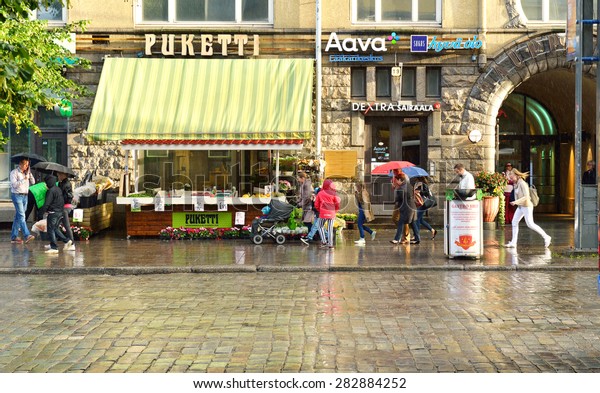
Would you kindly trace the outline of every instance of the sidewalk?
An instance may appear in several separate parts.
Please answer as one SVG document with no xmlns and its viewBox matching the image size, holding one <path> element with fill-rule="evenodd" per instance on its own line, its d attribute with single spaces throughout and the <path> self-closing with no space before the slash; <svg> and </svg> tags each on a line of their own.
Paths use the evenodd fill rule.
<svg viewBox="0 0 600 393">
<path fill-rule="evenodd" d="M 261 245 L 255 245 L 249 240 L 225 240 L 165 241 L 157 239 L 127 239 L 123 232 L 115 230 L 104 231 L 87 242 L 76 242 L 77 251 L 50 255 L 44 253 L 45 242 L 37 239 L 26 245 L 10 244 L 10 230 L 0 230 L 0 274 L 147 274 L 170 273 L 310 271 L 398 271 L 421 270 L 461 270 L 478 271 L 501 270 L 509 271 L 568 270 L 598 271 L 598 256 L 567 257 L 562 253 L 573 245 L 573 221 L 556 221 L 538 221 L 540 225 L 552 236 L 552 244 L 549 249 L 544 249 L 542 238 L 521 223 L 518 249 L 507 249 L 501 246 L 511 237 L 511 229 L 508 225 L 500 230 L 484 230 L 484 254 L 481 259 L 449 259 L 444 255 L 443 231 L 439 231 L 435 240 L 431 240 L 429 231 L 421 231 L 422 241 L 419 245 L 394 245 L 389 243 L 395 232 L 391 229 L 378 229 L 376 241 L 367 240 L 366 246 L 355 246 L 354 242 L 358 237 L 358 230 L 344 230 L 336 245 L 335 250 L 320 250 L 317 243 L 306 246 L 296 240 L 291 240 L 280 246 L 267 240 Z"/>
</svg>

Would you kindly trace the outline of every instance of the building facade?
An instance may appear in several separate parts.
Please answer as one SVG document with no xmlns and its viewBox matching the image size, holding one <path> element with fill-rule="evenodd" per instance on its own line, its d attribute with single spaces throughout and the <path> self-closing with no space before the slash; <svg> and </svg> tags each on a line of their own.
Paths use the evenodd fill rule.
<svg viewBox="0 0 600 393">
<path fill-rule="evenodd" d="M 380 0 L 322 0 L 322 52 L 321 126 L 315 120 L 317 101 L 313 99 L 309 129 L 294 138 L 294 149 L 289 151 L 280 143 L 245 152 L 240 146 L 209 148 L 202 146 L 196 150 L 170 149 L 164 144 L 137 142 L 154 138 L 140 134 L 132 149 L 115 128 L 113 138 L 102 138 L 89 129 L 98 96 L 85 97 L 74 103 L 74 114 L 64 131 L 68 164 L 81 173 L 91 170 L 118 180 L 126 168 L 138 168 L 138 175 L 152 173 L 161 177 L 161 186 L 167 188 L 176 180 L 165 178 L 159 166 L 172 162 L 170 173 L 204 176 L 201 183 L 194 180 L 193 188 L 238 186 L 239 191 L 253 191 L 251 178 L 272 162 L 274 149 L 301 157 L 325 159 L 325 175 L 337 178 L 343 183 L 357 177 L 372 183 L 378 214 L 388 214 L 383 207 L 392 198 L 388 178 L 370 173 L 387 160 L 407 160 L 429 171 L 439 193 L 454 180 L 453 166 L 461 161 L 469 171 L 500 171 L 508 161 L 521 170 L 530 172 L 542 200 L 536 211 L 570 213 L 574 211 L 574 66 L 566 61 L 564 40 L 567 0 L 412 0 L 395 2 Z M 260 59 L 315 59 L 315 2 L 263 0 L 218 2 L 183 0 L 107 0 L 101 9 L 92 0 L 79 0 L 69 10 L 62 9 L 56 22 L 90 19 L 89 30 L 76 36 L 76 54 L 92 60 L 92 70 L 75 70 L 68 75 L 94 92 L 102 88 L 101 77 L 107 63 L 114 59 L 214 61 Z M 593 159 L 595 144 L 595 66 L 585 67 L 582 160 Z M 162 89 L 166 101 L 175 99 L 169 80 L 161 80 Z M 243 91 L 228 91 L 229 96 L 254 99 Z M 197 128 L 189 139 L 206 139 Z M 242 168 L 232 174 L 231 166 Z"/>
</svg>

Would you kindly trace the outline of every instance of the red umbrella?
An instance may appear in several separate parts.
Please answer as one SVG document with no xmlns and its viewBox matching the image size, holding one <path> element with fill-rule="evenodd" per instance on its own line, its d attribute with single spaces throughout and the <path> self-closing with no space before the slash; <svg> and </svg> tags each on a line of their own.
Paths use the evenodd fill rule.
<svg viewBox="0 0 600 393">
<path fill-rule="evenodd" d="M 415 166 L 416 165 L 412 163 L 407 161 L 391 161 L 384 164 L 378 166 L 370 172 L 372 173 L 370 174 L 377 174 L 386 175 L 391 171 L 395 169 L 401 169 L 403 168 Z"/>
</svg>

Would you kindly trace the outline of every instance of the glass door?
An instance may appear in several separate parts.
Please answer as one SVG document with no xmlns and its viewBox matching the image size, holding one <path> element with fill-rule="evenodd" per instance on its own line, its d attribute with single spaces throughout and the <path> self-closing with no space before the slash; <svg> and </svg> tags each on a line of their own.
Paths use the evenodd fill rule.
<svg viewBox="0 0 600 393">
<path fill-rule="evenodd" d="M 535 209 L 536 212 L 557 212 L 557 195 L 558 175 L 555 170 L 557 161 L 556 158 L 556 142 L 555 138 L 545 138 L 535 137 L 530 139 L 530 145 L 529 150 L 530 156 L 528 169 L 530 174 L 529 183 L 536 186 L 540 199 L 539 205 Z"/>
<path fill-rule="evenodd" d="M 51 162 L 55 162 L 63 165 L 68 166 L 66 132 L 58 133 L 54 133 L 46 131 L 40 136 L 36 135 L 34 141 L 34 153 L 41 155 Z"/>
</svg>

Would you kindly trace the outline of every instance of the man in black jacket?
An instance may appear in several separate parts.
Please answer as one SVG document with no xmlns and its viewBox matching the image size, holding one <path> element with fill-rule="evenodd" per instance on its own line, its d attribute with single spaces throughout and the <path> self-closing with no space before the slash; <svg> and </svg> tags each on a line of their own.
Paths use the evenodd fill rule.
<svg viewBox="0 0 600 393">
<path fill-rule="evenodd" d="M 48 213 L 47 218 L 47 232 L 50 238 L 50 248 L 45 252 L 51 254 L 58 254 L 58 247 L 56 243 L 57 235 L 62 242 L 67 243 L 68 241 L 59 228 L 59 224 L 63 217 L 64 200 L 62 190 L 56 185 L 57 179 L 53 174 L 46 177 L 45 182 L 48 188 L 44 205 L 40 210 L 40 214 Z"/>
</svg>

